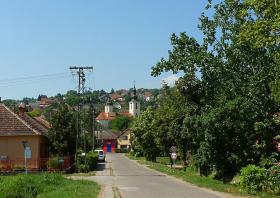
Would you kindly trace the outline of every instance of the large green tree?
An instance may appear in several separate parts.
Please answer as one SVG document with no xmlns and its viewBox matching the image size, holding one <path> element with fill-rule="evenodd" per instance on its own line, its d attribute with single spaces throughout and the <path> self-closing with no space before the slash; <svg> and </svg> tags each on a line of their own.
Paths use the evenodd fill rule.
<svg viewBox="0 0 280 198">
<path fill-rule="evenodd" d="M 185 117 L 181 133 L 192 134 L 190 142 L 194 142 L 193 152 L 201 169 L 205 174 L 215 167 L 218 176 L 224 179 L 228 176 L 232 175 L 243 166 L 249 163 L 258 163 L 261 157 L 269 155 L 272 151 L 272 139 L 278 133 L 276 124 L 273 119 L 273 115 L 278 109 L 276 101 L 273 99 L 271 86 L 275 81 L 279 65 L 275 62 L 277 55 L 275 50 L 279 48 L 279 20 L 273 23 L 273 28 L 269 29 L 269 17 L 265 18 L 268 22 L 264 23 L 262 29 L 268 28 L 268 32 L 264 33 L 261 30 L 257 39 L 244 39 L 244 35 L 249 34 L 245 27 L 249 24 L 255 25 L 254 21 L 261 21 L 264 14 L 271 14 L 274 8 L 279 9 L 277 1 L 273 4 L 266 0 L 262 4 L 257 1 L 226 0 L 214 5 L 209 0 L 206 10 L 214 9 L 214 15 L 210 17 L 203 13 L 200 19 L 199 27 L 204 35 L 203 43 L 199 43 L 196 39 L 188 36 L 184 33 L 170 36 L 173 49 L 169 51 L 169 57 L 160 61 L 157 65 L 152 68 L 152 75 L 157 76 L 166 71 L 186 73 L 177 83 L 177 87 L 188 101 L 192 110 Z M 261 45 L 257 42 L 263 42 L 264 37 L 269 33 L 273 33 L 266 45 Z M 175 123 L 181 125 L 181 120 Z"/>
<path fill-rule="evenodd" d="M 77 132 L 75 125 L 75 115 L 73 111 L 68 106 L 64 104 L 61 104 L 58 109 L 56 113 L 52 116 L 50 123 L 51 123 L 51 128 L 48 133 L 48 137 L 50 145 L 50 150 L 53 155 L 74 155 L 76 150 L 76 130 Z"/>
</svg>

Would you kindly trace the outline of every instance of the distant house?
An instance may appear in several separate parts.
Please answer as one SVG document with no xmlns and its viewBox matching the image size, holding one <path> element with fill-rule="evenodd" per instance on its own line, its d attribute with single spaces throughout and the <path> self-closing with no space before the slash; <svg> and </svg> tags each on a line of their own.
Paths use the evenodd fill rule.
<svg viewBox="0 0 280 198">
<path fill-rule="evenodd" d="M 127 150 L 128 152 L 131 148 L 131 144 L 130 142 L 131 134 L 132 130 L 131 129 L 127 129 L 125 130 L 118 136 L 117 141 L 117 148 L 123 150 Z"/>
<path fill-rule="evenodd" d="M 7 107 L 4 104 L 0 103 L 0 167 L 11 168 L 16 165 L 19 166 L 24 166 L 24 150 L 23 143 L 26 142 L 26 146 L 30 148 L 32 153 L 32 157 L 28 161 L 28 165 L 29 169 L 42 169 L 46 164 L 46 158 L 48 157 L 48 153 L 46 135 L 50 127 L 49 123 L 41 118 L 35 119 L 29 116 L 25 112 L 25 105 L 23 104 L 20 105 L 18 114 L 15 113 Z"/>
<path fill-rule="evenodd" d="M 105 153 L 114 153 L 116 151 L 117 145 L 117 139 L 121 133 L 121 132 L 109 130 L 103 130 L 99 132 L 97 136 L 98 142 L 99 140 L 102 144 L 102 148 Z"/>
<path fill-rule="evenodd" d="M 134 86 L 134 94 L 133 98 L 129 103 L 129 110 L 127 111 L 113 112 L 113 105 L 112 101 L 108 101 L 105 106 L 105 111 L 100 113 L 97 117 L 96 120 L 101 124 L 104 129 L 108 129 L 112 120 L 113 120 L 118 116 L 120 115 L 130 117 L 135 117 L 139 115 L 140 113 L 140 102 L 137 100 L 136 89 Z"/>
<path fill-rule="evenodd" d="M 154 98 L 152 93 L 147 91 L 145 92 L 144 93 L 144 100 L 146 101 L 150 101 Z"/>
<path fill-rule="evenodd" d="M 122 132 L 118 131 L 114 131 L 110 130 L 106 129 L 108 130 L 103 130 L 98 132 L 97 134 L 97 138 L 100 143 L 101 141 L 103 151 L 106 153 L 115 153 L 116 151 L 116 149 L 119 149 L 121 151 L 129 151 L 131 147 L 130 141 L 131 133 L 131 129 L 127 129 Z"/>
<path fill-rule="evenodd" d="M 37 101 L 39 105 L 40 108 L 45 108 L 50 106 L 53 102 L 54 101 L 50 99 L 45 95 L 39 95 L 38 97 L 38 101 Z"/>
<path fill-rule="evenodd" d="M 125 101 L 125 97 L 124 99 L 123 95 L 117 94 L 110 94 L 110 96 L 111 100 L 116 101 L 122 102 Z"/>
</svg>

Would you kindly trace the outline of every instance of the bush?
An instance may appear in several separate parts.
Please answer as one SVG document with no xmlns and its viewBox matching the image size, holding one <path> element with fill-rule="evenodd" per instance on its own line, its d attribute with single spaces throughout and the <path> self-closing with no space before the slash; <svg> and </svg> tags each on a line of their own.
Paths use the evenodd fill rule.
<svg viewBox="0 0 280 198">
<path fill-rule="evenodd" d="M 88 164 L 78 164 L 77 169 L 79 173 L 88 173 L 89 172 L 89 168 Z"/>
<path fill-rule="evenodd" d="M 25 170 L 25 166 L 21 165 L 14 165 L 13 167 L 13 171 L 24 171 Z"/>
<path fill-rule="evenodd" d="M 56 157 L 52 157 L 54 158 L 50 158 L 47 162 L 48 169 L 56 170 L 60 169 L 60 163 L 58 158 Z"/>
<path fill-rule="evenodd" d="M 89 168 L 90 171 L 92 171 L 97 167 L 98 161 L 98 154 L 97 152 L 89 151 L 91 152 L 87 153 L 86 158 Z"/>
<path fill-rule="evenodd" d="M 96 168 L 98 161 L 98 153 L 93 151 L 91 151 L 87 153 L 85 154 L 87 155 L 83 156 L 82 157 L 81 152 L 78 152 L 81 154 L 78 154 L 77 159 L 77 168 L 78 172 L 82 173 L 86 173 L 90 171 L 92 171 Z"/>
<path fill-rule="evenodd" d="M 267 190 L 272 192 L 278 195 L 280 194 L 280 166 L 273 166 L 269 169 L 268 170 L 268 177 L 266 181 L 267 185 Z"/>
<path fill-rule="evenodd" d="M 259 166 L 252 165 L 248 165 L 248 166 L 241 169 L 240 179 L 240 183 L 241 185 L 248 193 L 255 194 L 265 189 L 267 184 L 266 183 L 267 176 L 268 174 L 267 169 L 258 167 Z"/>
</svg>

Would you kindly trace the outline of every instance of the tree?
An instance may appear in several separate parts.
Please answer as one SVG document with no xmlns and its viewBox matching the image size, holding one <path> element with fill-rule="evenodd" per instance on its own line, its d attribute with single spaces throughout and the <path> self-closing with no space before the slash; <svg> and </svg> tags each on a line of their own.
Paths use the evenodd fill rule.
<svg viewBox="0 0 280 198">
<path fill-rule="evenodd" d="M 116 119 L 112 120 L 111 124 L 111 128 L 114 130 L 118 131 L 122 131 L 130 127 L 131 126 L 132 118 L 125 116 L 117 116 Z"/>
<path fill-rule="evenodd" d="M 183 122 L 182 130 L 187 135 L 192 134 L 193 149 L 198 165 L 203 173 L 208 173 L 215 167 L 218 178 L 226 179 L 237 172 L 243 166 L 250 163 L 258 163 L 261 156 L 267 156 L 271 154 L 271 145 L 274 137 L 277 133 L 277 127 L 272 116 L 277 110 L 277 105 L 271 96 L 272 90 L 270 85 L 275 82 L 278 66 L 275 62 L 275 49 L 280 45 L 277 37 L 269 37 L 276 42 L 271 42 L 266 46 L 257 45 L 257 41 L 242 39 L 242 34 L 246 34 L 245 26 L 249 23 L 255 24 L 249 16 L 243 13 L 250 13 L 252 6 L 259 13 L 267 11 L 271 14 L 272 10 L 253 0 L 244 1 L 226 0 L 212 6 L 211 0 L 205 9 L 214 9 L 214 17 L 208 17 L 204 12 L 200 19 L 200 28 L 204 35 L 204 40 L 201 44 L 194 38 L 187 36 L 184 32 L 179 35 L 172 34 L 171 41 L 173 49 L 169 51 L 168 59 L 163 59 L 152 68 L 152 75 L 157 76 L 166 71 L 176 73 L 180 71 L 186 73 L 177 83 L 177 87 L 188 102 L 191 108 Z M 278 37 L 278 24 L 276 21 L 277 29 L 276 33 Z M 163 126 L 166 122 L 162 122 L 157 124 Z M 196 76 L 198 71 L 202 77 Z M 176 125 L 182 125 L 179 120 Z M 269 1 L 264 1 L 270 6 Z M 180 111 L 184 112 L 181 107 Z"/>
<path fill-rule="evenodd" d="M 136 154 L 143 154 L 146 159 L 150 161 L 156 161 L 156 157 L 160 154 L 160 150 L 156 142 L 156 136 L 154 132 L 155 126 L 153 122 L 154 115 L 154 111 L 150 108 L 147 109 L 147 110 L 143 112 L 134 120 L 132 128 L 133 132 L 132 137 L 132 148 Z"/>
<path fill-rule="evenodd" d="M 116 91 L 112 88 L 110 92 L 110 94 L 114 94 L 115 92 Z"/>
<path fill-rule="evenodd" d="M 57 155 L 74 155 L 76 150 L 75 151 L 76 139 L 75 117 L 75 114 L 69 109 L 67 105 L 63 104 L 62 103 L 59 107 L 58 111 L 52 116 L 50 124 L 52 126 L 48 133 L 48 137 L 50 145 L 50 150 L 52 154 Z"/>
</svg>

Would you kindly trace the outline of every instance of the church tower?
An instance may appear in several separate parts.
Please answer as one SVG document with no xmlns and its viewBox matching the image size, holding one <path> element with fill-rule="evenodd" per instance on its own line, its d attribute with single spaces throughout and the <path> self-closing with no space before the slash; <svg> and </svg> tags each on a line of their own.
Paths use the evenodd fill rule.
<svg viewBox="0 0 280 198">
<path fill-rule="evenodd" d="M 105 106 L 105 113 L 109 114 L 113 112 L 113 105 L 112 101 L 109 100 L 109 102 L 108 100 Z"/>
<path fill-rule="evenodd" d="M 137 101 L 137 92 L 135 86 L 135 82 L 134 85 L 133 94 L 133 98 L 129 103 L 129 113 L 135 117 L 139 115 L 140 113 L 140 102 Z"/>
</svg>

